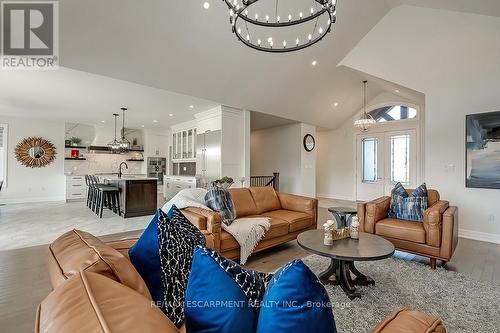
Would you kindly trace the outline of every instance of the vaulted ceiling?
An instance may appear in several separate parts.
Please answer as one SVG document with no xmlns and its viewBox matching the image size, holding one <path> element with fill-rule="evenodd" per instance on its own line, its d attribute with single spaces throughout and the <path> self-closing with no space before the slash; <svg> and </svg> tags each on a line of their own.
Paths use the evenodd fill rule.
<svg viewBox="0 0 500 333">
<path fill-rule="evenodd" d="M 362 79 L 370 80 L 369 98 L 385 91 L 399 90 L 403 97 L 411 99 L 415 92 L 393 84 L 338 65 L 343 58 L 393 7 L 403 4 L 418 5 L 492 15 L 500 15 L 499 0 L 468 1 L 462 0 L 338 0 L 337 22 L 332 33 L 315 46 L 295 53 L 273 54 L 259 52 L 243 46 L 230 31 L 227 6 L 220 0 L 194 0 L 184 1 L 162 0 L 137 1 L 127 0 L 60 0 L 60 64 L 68 68 L 147 86 L 139 99 L 130 88 L 113 91 L 114 84 L 121 85 L 117 80 L 102 85 L 103 89 L 110 89 L 110 100 L 104 90 L 99 96 L 106 107 L 117 104 L 133 104 L 148 94 L 147 87 L 152 87 L 186 95 L 171 94 L 170 98 L 179 98 L 178 103 L 171 103 L 169 108 L 156 107 L 157 117 L 168 119 L 168 114 L 183 106 L 192 95 L 203 108 L 218 103 L 270 114 L 329 128 L 337 127 L 361 107 Z M 38 89 L 41 95 L 52 87 L 38 84 L 40 76 L 14 73 L 7 75 L 0 74 L 0 86 L 11 88 L 0 91 L 0 113 L 2 113 L 2 100 L 10 102 L 6 105 L 28 108 L 20 93 L 23 88 Z M 97 109 L 98 98 L 87 105 L 85 101 L 95 97 L 85 95 L 87 90 L 73 91 L 75 87 L 60 81 L 60 97 L 69 105 L 67 94 L 77 95 L 74 116 L 86 108 Z M 44 103 L 47 108 L 60 109 L 57 93 Z M 71 80 L 72 75 L 42 74 L 52 80 Z M 154 107 L 137 103 L 149 120 L 154 116 L 147 114 Z M 83 80 L 89 85 L 106 78 L 89 78 Z M 207 11 L 203 6 L 204 1 L 209 1 L 211 5 Z M 70 118 L 73 109 L 69 108 L 65 116 Z M 18 87 L 12 87 L 9 82 L 20 82 Z M 312 60 L 317 60 L 317 66 L 312 66 Z"/>
</svg>

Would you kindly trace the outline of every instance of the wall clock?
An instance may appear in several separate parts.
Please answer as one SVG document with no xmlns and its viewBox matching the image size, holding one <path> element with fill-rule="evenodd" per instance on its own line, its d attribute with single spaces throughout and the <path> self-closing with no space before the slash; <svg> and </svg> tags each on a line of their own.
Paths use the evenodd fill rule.
<svg viewBox="0 0 500 333">
<path fill-rule="evenodd" d="M 307 134 L 306 136 L 305 134 L 303 141 L 304 149 L 308 152 L 310 152 L 314 150 L 315 146 L 315 139 L 311 134 Z"/>
</svg>

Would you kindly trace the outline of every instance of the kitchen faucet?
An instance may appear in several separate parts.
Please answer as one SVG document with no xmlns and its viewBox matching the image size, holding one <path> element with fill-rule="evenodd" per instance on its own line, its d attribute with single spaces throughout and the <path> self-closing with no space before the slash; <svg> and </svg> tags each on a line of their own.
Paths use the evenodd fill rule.
<svg viewBox="0 0 500 333">
<path fill-rule="evenodd" d="M 128 166 L 126 162 L 121 162 L 119 166 L 119 170 L 118 177 L 121 178 L 122 178 L 122 165 L 125 165 L 126 169 L 128 169 Z"/>
</svg>

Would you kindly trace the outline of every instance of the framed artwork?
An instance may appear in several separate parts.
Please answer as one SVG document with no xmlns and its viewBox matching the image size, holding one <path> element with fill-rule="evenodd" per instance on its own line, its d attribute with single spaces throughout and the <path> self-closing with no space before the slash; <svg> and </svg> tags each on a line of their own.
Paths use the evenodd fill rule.
<svg viewBox="0 0 500 333">
<path fill-rule="evenodd" d="M 473 188 L 483 188 L 500 189 L 500 111 L 495 112 L 467 115 L 466 118 L 466 187 Z"/>
</svg>

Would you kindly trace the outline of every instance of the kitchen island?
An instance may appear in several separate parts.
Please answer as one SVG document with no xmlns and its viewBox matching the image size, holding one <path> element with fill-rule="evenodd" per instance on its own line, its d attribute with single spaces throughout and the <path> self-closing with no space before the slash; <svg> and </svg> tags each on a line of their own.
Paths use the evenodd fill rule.
<svg viewBox="0 0 500 333">
<path fill-rule="evenodd" d="M 121 178 L 116 175 L 102 175 L 98 176 L 101 181 L 116 186 L 121 190 L 119 192 L 120 208 L 123 218 L 152 215 L 155 214 L 157 207 L 157 183 L 158 179 L 150 177 L 134 175 L 123 175 Z"/>
</svg>

